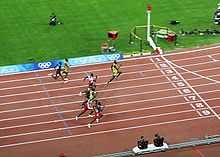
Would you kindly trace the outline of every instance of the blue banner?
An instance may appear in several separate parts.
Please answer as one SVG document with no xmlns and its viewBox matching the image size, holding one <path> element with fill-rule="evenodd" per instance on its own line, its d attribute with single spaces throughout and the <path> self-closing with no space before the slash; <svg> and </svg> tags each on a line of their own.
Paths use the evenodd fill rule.
<svg viewBox="0 0 220 157">
<path fill-rule="evenodd" d="M 64 60 L 52 60 L 54 61 L 41 62 L 26 64 L 12 65 L 8 66 L 4 66 L 0 67 L 0 75 L 16 73 L 23 72 L 31 71 L 36 70 L 40 70 L 53 68 L 60 62 L 62 62 L 63 65 Z M 123 55 L 119 53 L 115 53 L 117 54 L 108 54 L 92 56 L 85 57 L 73 58 L 67 59 L 69 60 L 70 66 L 75 66 L 89 64 L 97 63 L 101 63 L 115 60 L 119 60 L 123 59 Z"/>
<path fill-rule="evenodd" d="M 60 62 L 64 62 L 60 60 L 55 60 L 51 61 L 43 62 L 33 63 L 33 69 L 31 70 L 40 70 L 53 68 Z"/>
<path fill-rule="evenodd" d="M 90 56 L 86 57 L 74 58 L 69 59 L 69 62 L 71 66 L 74 66 L 88 64 L 99 63 L 111 61 L 115 60 L 119 60 L 123 59 L 123 55 L 118 53 L 116 54 L 108 54 L 102 55 Z"/>
</svg>

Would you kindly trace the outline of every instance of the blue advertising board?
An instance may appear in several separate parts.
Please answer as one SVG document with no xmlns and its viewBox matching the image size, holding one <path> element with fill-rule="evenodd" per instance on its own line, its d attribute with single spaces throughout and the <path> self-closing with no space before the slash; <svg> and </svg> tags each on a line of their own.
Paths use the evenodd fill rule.
<svg viewBox="0 0 220 157">
<path fill-rule="evenodd" d="M 70 65 L 73 66 L 88 64 L 99 63 L 111 61 L 115 60 L 119 60 L 123 59 L 123 55 L 118 53 L 116 54 L 110 54 L 100 55 L 92 56 L 84 57 L 74 58 L 70 58 L 69 61 Z"/>
<path fill-rule="evenodd" d="M 31 71 L 38 70 L 48 69 L 53 68 L 60 62 L 64 63 L 62 62 L 65 60 L 51 60 L 53 61 L 41 62 L 27 64 L 23 64 L 15 65 L 4 66 L 0 67 L 0 75 L 10 74 L 15 73 Z M 119 53 L 114 53 L 116 54 L 107 54 L 92 56 L 82 57 L 76 58 L 72 58 L 68 59 L 70 64 L 70 66 L 76 66 L 81 65 L 98 63 L 102 63 L 115 60 L 119 60 L 123 59 L 123 55 Z"/>
</svg>

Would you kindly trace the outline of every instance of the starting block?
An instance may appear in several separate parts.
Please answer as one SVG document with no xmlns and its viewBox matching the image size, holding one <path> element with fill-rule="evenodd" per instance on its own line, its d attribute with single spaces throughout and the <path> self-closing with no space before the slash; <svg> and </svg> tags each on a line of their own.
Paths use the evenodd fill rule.
<svg viewBox="0 0 220 157">
<path fill-rule="evenodd" d="M 139 154 L 150 153 L 164 151 L 167 149 L 168 149 L 168 144 L 164 143 L 163 142 L 163 146 L 159 147 L 157 147 L 153 144 L 148 144 L 148 148 L 144 149 L 139 149 L 138 146 L 134 147 L 132 150 L 135 154 Z"/>
</svg>

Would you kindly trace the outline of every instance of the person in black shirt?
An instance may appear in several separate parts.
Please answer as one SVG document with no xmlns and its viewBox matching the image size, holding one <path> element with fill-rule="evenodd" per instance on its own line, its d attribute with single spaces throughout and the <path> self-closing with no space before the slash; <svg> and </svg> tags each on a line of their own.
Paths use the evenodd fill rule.
<svg viewBox="0 0 220 157">
<path fill-rule="evenodd" d="M 138 140 L 137 145 L 139 149 L 147 149 L 148 147 L 148 141 L 144 139 L 144 136 L 141 136 L 140 140 Z"/>
<path fill-rule="evenodd" d="M 57 78 L 61 77 L 63 81 L 64 79 L 61 73 L 62 69 L 62 62 L 60 62 L 55 66 L 54 70 L 55 68 L 55 74 L 51 76 L 55 79 L 59 79 Z"/>
<path fill-rule="evenodd" d="M 155 139 L 153 140 L 154 144 L 156 147 L 160 147 L 163 146 L 164 138 L 159 136 L 159 134 L 155 134 Z"/>
<path fill-rule="evenodd" d="M 57 23 L 57 18 L 55 14 L 56 13 L 52 13 L 49 20 L 49 25 L 51 26 L 55 26 Z"/>
<path fill-rule="evenodd" d="M 57 24 L 60 25 L 64 23 L 60 21 L 59 21 L 56 15 L 54 14 L 56 13 L 52 13 L 49 20 L 48 24 L 51 26 L 56 26 Z"/>
<path fill-rule="evenodd" d="M 103 117 L 102 111 L 103 113 L 104 108 L 105 107 L 101 104 L 102 103 L 97 100 L 95 100 L 94 103 L 95 103 L 93 107 L 93 111 L 90 112 L 90 114 L 91 116 L 94 111 L 94 117 L 92 121 L 90 123 L 89 121 L 88 128 L 91 128 L 93 123 L 96 121 L 98 124 L 99 120 Z"/>
</svg>

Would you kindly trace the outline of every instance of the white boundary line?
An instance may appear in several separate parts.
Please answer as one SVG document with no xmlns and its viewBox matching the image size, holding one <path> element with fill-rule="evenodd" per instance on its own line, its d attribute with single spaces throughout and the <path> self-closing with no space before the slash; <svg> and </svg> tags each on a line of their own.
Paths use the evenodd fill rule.
<svg viewBox="0 0 220 157">
<path fill-rule="evenodd" d="M 52 82 L 40 84 L 25 85 L 21 86 L 9 87 L 5 88 L 1 88 L 0 91 L 3 90 L 10 90 L 19 88 L 23 88 L 35 86 L 50 85 L 56 83 L 60 83 L 61 81 L 57 82 Z M 137 74 L 141 73 L 139 72 L 146 73 L 152 71 L 157 71 L 153 69 L 152 70 L 148 70 L 138 71 L 123 73 L 123 75 Z M 122 82 L 126 82 L 132 80 L 136 80 L 137 78 L 133 79 L 118 80 L 117 82 Z M 83 82 L 83 79 L 82 78 L 80 79 L 69 80 L 69 82 L 74 82 L 78 81 Z M 50 91 L 65 90 L 67 87 L 63 88 L 55 89 L 49 90 Z M 113 75 L 106 75 L 98 77 L 99 78 L 97 79 L 106 77 L 108 78 L 112 76 Z M 80 86 L 75 86 L 71 88 L 82 87 L 86 87 L 89 85 L 82 85 Z M 97 83 L 97 85 L 104 85 L 107 83 Z M 145 79 L 154 77 L 156 76 L 151 76 L 153 77 L 146 77 Z M 87 84 L 86 82 L 83 84 Z M 112 83 L 116 83 L 116 82 L 112 82 Z M 140 78 L 143 79 L 145 78 Z M 158 77 L 157 75 L 156 77 Z"/>
<path fill-rule="evenodd" d="M 0 128 L 0 130 L 10 129 L 14 128 L 25 127 L 39 125 L 47 124 L 51 123 L 62 122 L 63 120 L 67 121 L 71 120 L 75 120 L 75 116 L 74 118 L 68 118 L 61 120 L 44 121 L 44 122 L 31 123 L 19 125 L 17 125 L 5 127 Z M 158 106 L 152 106 L 145 108 L 139 108 L 135 109 L 138 111 L 139 110 L 146 110 L 162 108 L 169 107 L 179 106 L 192 103 L 192 102 L 185 102 L 181 103 L 177 103 L 164 105 Z M 110 105 L 106 106 L 106 107 L 119 106 L 136 103 L 145 102 L 148 100 L 141 100 L 139 101 L 134 101 L 123 103 L 119 103 L 115 105 Z M 103 114 L 106 116 L 107 115 L 112 115 L 116 114 L 130 112 L 134 112 L 130 110 L 125 110 L 127 111 L 119 112 L 121 111 L 117 112 L 107 113 Z M 62 113 L 66 113 L 80 111 L 80 109 L 76 109 L 74 110 L 70 110 L 62 111 Z M 213 98 L 211 99 L 206 99 L 206 101 L 220 100 L 220 98 Z M 81 117 L 79 118 L 81 119 L 88 118 L 88 116 L 83 116 Z M 194 102 L 198 102 L 199 101 L 194 101 Z"/>
<path fill-rule="evenodd" d="M 119 80 L 117 82 L 113 82 L 111 83 L 116 83 L 127 82 L 141 80 L 145 80 L 153 78 L 160 78 L 164 76 L 160 75 L 162 76 L 158 75 L 160 76 L 155 76 L 140 78 L 133 79 Z M 0 95 L 0 99 L 2 96 L 3 98 L 8 97 L 15 96 L 32 94 L 39 93 L 43 93 L 43 91 L 41 90 L 37 91 L 31 92 L 25 92 L 21 93 L 23 92 L 16 94 L 16 93 L 14 94 Z M 88 86 L 86 85 L 79 85 L 81 86 L 68 87 L 60 88 L 48 89 L 48 92 L 64 90 L 71 89 L 86 87 Z M 4 88 L 0 89 L 0 91 L 5 89 L 6 90 L 11 90 L 17 88 L 22 88 L 22 87 L 24 88 L 29 87 L 29 85 L 26 86 L 16 86 L 15 88 L 13 87 Z M 209 70 L 205 69 L 196 71 L 196 72 L 207 71 L 212 70 L 219 69 L 219 67 L 216 68 L 208 69 Z M 104 85 L 107 83 L 99 83 L 96 85 Z M 148 71 L 138 71 L 140 72 L 136 72 L 134 73 L 146 72 Z M 189 72 L 182 72 L 184 73 L 180 73 L 182 74 L 186 74 Z M 38 84 L 42 86 L 43 84 L 42 84 Z M 212 75 L 215 76 L 219 76 L 217 75 Z M 45 86 L 47 83 L 44 84 Z M 32 86 L 31 84 L 30 87 L 31 86 Z"/>
<path fill-rule="evenodd" d="M 39 114 L 24 116 L 16 117 L 12 118 L 0 119 L 0 122 L 12 120 L 21 119 L 35 117 L 45 116 L 55 114 L 57 114 L 57 112 L 51 112 L 47 113 Z M 181 95 L 176 95 L 172 96 L 162 97 L 152 99 L 148 99 L 145 101 L 151 101 L 149 102 L 153 101 L 166 99 L 175 98 L 184 97 Z M 200 94 L 208 93 L 217 92 L 215 91 L 220 91 L 220 90 L 212 90 L 214 91 L 201 92 Z M 113 96 L 115 97 L 100 98 L 100 100 L 104 99 L 113 98 L 122 97 L 120 96 Z M 141 93 L 136 93 L 134 94 L 130 94 L 125 96 L 139 95 Z M 72 104 L 79 103 L 83 102 L 81 101 L 77 102 L 72 102 Z M 142 92 L 141 94 L 145 93 L 149 93 L 147 92 Z M 70 111 L 65 111 L 65 112 L 69 112 Z M 187 95 L 188 94 L 184 95 L 187 96 Z M 64 114 L 64 111 L 62 111 L 63 112 Z M 190 93 L 189 95 L 191 95 Z"/>
<path fill-rule="evenodd" d="M 208 108 L 216 117 L 217 118 L 220 120 L 220 117 L 210 106 L 200 95 L 188 82 L 175 68 L 174 65 L 176 64 L 173 63 L 172 65 L 172 62 L 167 59 L 166 58 L 162 56 L 162 57 L 166 62 L 166 63 L 170 65 L 170 68 L 171 66 L 173 70 L 178 74 L 179 74 L 179 75 L 182 79 L 183 80 L 184 80 L 187 85 L 197 96 L 197 97 L 201 99 L 201 100 Z"/>
<path fill-rule="evenodd" d="M 63 120 L 62 122 L 64 126 L 66 129 L 65 128 L 65 133 L 68 135 L 72 135 L 72 132 L 68 129 L 69 127 L 68 123 L 63 119 L 65 119 L 62 112 L 61 111 L 58 107 L 59 106 L 53 106 L 53 111 L 54 109 L 57 114 L 55 115 L 57 115 L 59 119 Z M 51 97 L 45 85 L 43 85 L 43 80 L 39 78 L 38 80 L 40 84 L 42 84 L 42 86 L 41 86 L 43 91 L 44 91 L 45 96 L 48 98 L 49 104 L 54 104 L 54 101 L 49 97 Z M 39 75 L 37 72 L 36 74 L 37 78 Z"/>
<path fill-rule="evenodd" d="M 94 125 L 98 126 L 96 125 L 101 125 L 117 123 L 130 121 L 143 119 L 148 118 L 158 117 L 165 116 L 173 115 L 178 114 L 178 115 L 182 113 L 185 113 L 194 112 L 194 109 L 188 109 L 190 110 L 185 110 L 173 112 L 162 113 L 160 114 L 147 115 L 138 117 L 137 115 L 137 117 L 122 119 L 111 121 L 107 121 L 94 124 Z M 24 133 L 14 134 L 12 135 L 0 136 L 0 140 L 1 139 L 16 137 L 23 136 L 37 134 L 45 133 L 57 131 L 62 131 L 68 129 L 72 129 L 81 128 L 86 126 L 87 128 L 87 125 L 79 125 L 77 126 L 70 126 L 67 128 L 65 127 L 53 129 L 47 130 L 36 131 Z M 215 106 L 215 108 L 219 108 L 220 106 Z"/>
<path fill-rule="evenodd" d="M 214 117 L 214 115 L 210 115 L 212 116 L 202 117 L 189 118 L 185 119 L 177 120 L 162 122 L 149 124 L 143 125 L 139 125 L 123 128 L 107 130 L 103 131 L 99 131 L 88 133 L 75 135 L 69 136 L 65 136 L 53 138 L 49 138 L 40 140 L 31 141 L 23 142 L 12 144 L 1 145 L 0 148 L 4 148 L 8 147 L 24 145 L 31 144 L 46 142 L 59 140 L 64 139 L 74 138 L 79 137 L 89 136 L 93 135 L 97 135 L 107 133 L 122 131 L 136 129 L 148 127 L 155 126 L 165 125 L 176 123 L 191 121 L 203 119 L 212 118 Z"/>
<path fill-rule="evenodd" d="M 16 82 L 21 81 L 34 80 L 38 78 L 51 78 L 51 76 L 45 75 L 46 76 L 33 77 L 29 78 L 15 79 L 3 81 L 0 82 L 1 85 L 1 83 L 5 83 Z M 145 65 L 149 66 L 148 64 L 144 63 L 145 64 L 130 65 L 126 66 L 122 66 L 121 69 L 124 69 L 134 67 L 136 67 L 147 66 Z M 110 74 L 110 69 L 111 68 L 102 68 L 100 69 L 96 69 L 90 70 L 89 72 L 100 72 L 98 71 L 103 72 L 105 69 L 105 71 L 109 71 Z M 70 71 L 69 76 L 77 74 L 77 75 L 82 74 L 84 75 L 86 72 L 88 72 L 88 71 L 77 71 L 79 72 L 71 72 Z M 30 73 L 36 73 L 39 71 L 33 71 Z M 49 69 L 53 72 L 55 71 L 53 69 Z M 103 64 L 105 63 L 100 63 Z M 47 70 L 46 68 L 45 71 Z M 82 77 L 81 80 L 83 79 Z M 112 75 L 108 75 L 110 76 Z M 100 77 L 102 77 L 101 75 Z"/>
<path fill-rule="evenodd" d="M 9 89 L 9 90 L 11 89 L 22 88 L 26 87 L 39 86 L 43 84 L 31 84 L 31 85 L 16 86 L 12 87 L 2 88 L 0 90 L 5 90 Z M 141 72 L 145 73 L 143 72 L 157 71 L 154 69 L 150 69 L 152 70 L 148 70 L 136 71 L 123 73 L 123 75 L 137 74 Z M 53 82 L 50 82 L 44 83 L 44 85 L 58 84 L 62 83 L 63 85 L 63 81 L 57 81 Z M 83 78 L 81 78 L 79 79 L 70 80 L 67 82 L 71 82 L 82 81 L 83 83 Z M 98 79 L 103 78 L 107 77 L 106 78 L 113 76 L 111 75 L 105 75 L 103 76 L 99 76 Z M 124 81 L 126 81 L 125 79 Z"/>
<path fill-rule="evenodd" d="M 214 55 L 212 55 L 208 55 L 208 56 L 212 61 L 216 62 L 219 61 L 212 57 Z"/>
<path fill-rule="evenodd" d="M 179 66 L 176 64 L 170 61 L 168 61 L 169 63 L 176 67 L 181 69 L 182 70 L 197 76 L 201 78 L 203 78 L 216 83 L 220 83 L 220 81 L 213 79 L 210 78 L 199 74 L 195 72 L 188 70 L 180 66 Z"/>
<path fill-rule="evenodd" d="M 33 77 L 35 78 L 31 78 L 15 79 L 16 80 L 12 79 L 14 80 L 1 81 L 0 84 L 2 83 L 17 82 L 22 81 L 33 80 L 38 79 L 38 77 Z M 123 69 L 132 67 L 147 66 L 153 63 L 147 63 L 149 64 L 144 63 L 146 64 L 140 64 L 121 67 Z M 209 62 L 205 62 L 194 64 L 189 64 L 185 66 L 188 66 L 201 65 L 206 64 L 210 64 L 210 60 Z M 89 71 L 84 71 L 82 72 L 69 73 L 69 75 L 82 74 L 84 74 Z M 108 70 L 109 72 L 109 69 L 105 68 L 101 69 L 91 70 L 91 72 L 101 71 L 102 72 L 104 70 Z M 63 83 L 62 81 L 57 82 L 58 81 L 54 82 L 46 83 L 48 84 L 57 84 L 62 82 Z M 50 76 L 46 75 L 48 76 L 39 76 L 39 78 L 47 78 L 52 77 Z M 77 80 L 82 80 L 82 78 L 78 79 L 70 80 L 70 82 L 79 81 Z M 105 76 L 104 77 L 112 76 L 111 75 L 107 75 Z M 99 78 L 102 78 L 103 76 L 99 76 Z M 178 60 L 173 60 L 176 61 L 180 61 Z M 35 87 L 37 85 L 36 83 Z M 206 57 L 208 56 L 203 56 Z M 187 59 L 182 59 L 185 60 Z M 149 71 L 151 71 L 150 69 Z M 153 69 L 152 71 L 154 71 Z"/>
<path fill-rule="evenodd" d="M 46 107 L 61 106 L 67 104 L 72 103 L 74 102 L 66 102 L 64 103 L 59 103 L 51 105 L 46 105 L 31 107 L 27 107 L 19 108 L 15 109 L 7 110 L 0 111 L 0 114 L 3 113 L 18 111 L 22 111 L 32 109 L 37 109 Z M 116 90 L 125 89 L 134 88 L 145 87 L 153 85 L 162 85 L 169 84 L 169 82 L 162 82 L 160 83 L 149 84 L 145 85 L 146 84 L 137 86 L 131 86 L 123 88 L 117 88 L 106 90 L 102 90 L 98 91 L 99 93 L 107 91 L 112 91 Z M 217 84 L 215 83 L 209 83 L 207 84 L 201 84 L 193 86 L 194 87 L 199 87 L 204 86 Z M 167 89 L 161 90 L 157 90 L 158 92 L 170 90 L 167 87 Z M 188 79 L 188 81 L 200 79 L 201 78 L 194 78 L 192 79 Z M 71 96 L 77 96 L 80 94 L 74 94 Z M 175 90 L 174 89 L 170 89 L 171 90 Z"/>
<path fill-rule="evenodd" d="M 176 56 L 183 54 L 191 53 L 200 51 L 204 51 L 209 50 L 216 49 L 220 48 L 219 44 L 218 46 L 214 46 L 205 48 L 201 48 L 193 50 L 189 50 L 180 52 L 176 52 L 169 54 L 165 54 L 162 56 L 167 56 L 178 55 Z M 122 60 L 119 61 L 121 62 L 133 60 L 136 60 L 150 58 L 153 56 L 142 56 L 144 57 L 132 58 L 125 58 Z M 76 66 L 70 66 L 73 67 L 82 67 L 92 65 L 96 65 L 105 64 L 112 63 L 112 61 L 108 61 L 110 62 L 98 63 L 88 64 Z M 5 74 L 8 75 L 15 75 L 20 74 L 31 73 L 34 71 L 27 71 L 29 72 L 24 72 L 9 74 Z M 45 69 L 43 70 L 38 70 L 38 72 L 41 71 L 48 71 L 52 69 Z M 6 75 L 2 75 L 0 76 L 4 76 Z"/>
<path fill-rule="evenodd" d="M 174 82 L 175 81 L 173 81 L 168 77 L 170 76 L 163 71 L 167 70 L 171 70 L 175 72 L 176 73 L 173 73 L 170 75 L 177 76 L 181 79 L 178 81 L 182 81 L 186 83 L 186 85 L 188 85 L 188 81 L 187 83 L 185 79 L 183 79 L 182 74 L 181 76 L 175 68 L 174 70 L 174 67 L 167 63 L 167 59 L 166 61 L 164 57 L 160 57 L 162 58 L 161 62 L 166 62 L 165 66 L 166 65 L 167 65 L 166 69 L 159 66 L 158 64 L 161 64 L 157 62 L 157 64 L 152 58 L 152 61 L 157 68 L 157 70 L 158 68 L 161 72 L 166 78 L 170 83 L 176 90 L 179 94 L 185 98 L 184 94 L 181 91 L 181 89 L 185 88 L 188 86 L 184 87 L 177 87 Z M 202 116 L 202 114 L 196 109 L 195 108 L 191 103 L 190 105 L 198 115 Z"/>
</svg>

